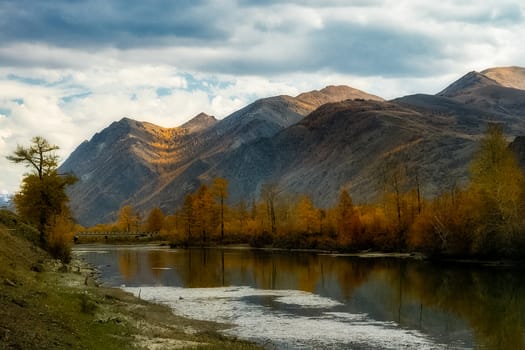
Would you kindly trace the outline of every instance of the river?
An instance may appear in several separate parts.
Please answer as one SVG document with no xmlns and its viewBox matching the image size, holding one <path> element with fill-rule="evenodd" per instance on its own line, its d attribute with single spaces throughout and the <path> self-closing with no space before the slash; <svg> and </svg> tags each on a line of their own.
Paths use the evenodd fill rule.
<svg viewBox="0 0 525 350">
<path fill-rule="evenodd" d="M 192 318 L 230 324 L 226 334 L 263 344 L 273 349 L 525 349 L 525 275 L 521 269 L 508 267 L 486 267 L 463 264 L 438 264 L 412 259 L 375 257 L 371 258 L 297 252 L 238 249 L 171 249 L 153 246 L 134 246 L 80 245 L 75 247 L 75 253 L 98 268 L 101 282 L 108 286 L 120 287 L 144 299 L 169 305 L 178 314 Z"/>
</svg>

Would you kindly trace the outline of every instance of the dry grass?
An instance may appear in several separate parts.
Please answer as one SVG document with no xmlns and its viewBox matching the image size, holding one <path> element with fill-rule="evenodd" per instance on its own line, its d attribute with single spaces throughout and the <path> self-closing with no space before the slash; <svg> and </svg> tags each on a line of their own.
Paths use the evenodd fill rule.
<svg viewBox="0 0 525 350">
<path fill-rule="evenodd" d="M 30 242 L 27 238 L 38 240 L 38 233 L 32 230 L 22 223 L 12 214 L 0 210 L 0 349 L 171 349 L 175 348 L 224 349 L 258 349 L 256 345 L 223 337 L 217 333 L 221 325 L 191 320 L 175 316 L 167 307 L 148 303 L 118 289 L 96 287 L 92 278 L 88 278 L 93 272 L 74 260 L 68 265 L 64 265 Z"/>
</svg>

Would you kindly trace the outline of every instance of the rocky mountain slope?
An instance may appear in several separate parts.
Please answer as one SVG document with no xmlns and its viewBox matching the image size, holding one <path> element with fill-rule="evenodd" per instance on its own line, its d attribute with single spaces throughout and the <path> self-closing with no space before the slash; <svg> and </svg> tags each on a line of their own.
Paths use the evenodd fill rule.
<svg viewBox="0 0 525 350">
<path fill-rule="evenodd" d="M 331 86 L 319 91 L 312 91 L 295 97 L 279 96 L 261 99 L 219 121 L 202 113 L 178 128 L 164 128 L 145 122 L 140 122 L 127 118 L 114 123 L 79 146 L 60 167 L 60 172 L 73 172 L 80 180 L 69 192 L 73 213 L 80 223 L 88 225 L 115 220 L 115 214 L 123 204 L 130 203 L 144 211 L 156 205 L 170 213 L 178 205 L 185 194 L 196 189 L 203 182 L 214 176 L 208 172 L 220 163 L 224 155 L 246 143 L 269 137 L 297 122 L 324 103 L 352 98 L 381 100 L 379 97 L 345 86 Z"/>
<path fill-rule="evenodd" d="M 332 205 L 342 187 L 348 189 L 357 202 L 373 200 L 379 194 L 382 180 L 389 167 L 404 165 L 407 187 L 417 179 L 425 196 L 432 196 L 449 187 L 463 184 L 467 178 L 467 165 L 476 147 L 476 141 L 484 131 L 488 122 L 502 122 L 508 135 L 525 135 L 525 91 L 518 88 L 520 69 L 497 68 L 478 73 L 470 72 L 437 95 L 412 95 L 390 101 L 348 87 L 332 86 L 293 97 L 279 96 L 259 100 L 219 121 L 209 116 L 198 116 L 181 127 L 168 129 L 127 119 L 114 123 L 78 148 L 61 167 L 61 171 L 73 171 L 81 180 L 71 191 L 72 207 L 78 221 L 88 225 L 113 220 L 120 206 L 129 203 L 144 211 L 159 205 L 167 214 L 179 206 L 185 195 L 217 175 L 230 181 L 230 202 L 257 197 L 263 183 L 276 182 L 283 193 L 305 193 L 311 195 L 317 205 Z"/>
</svg>

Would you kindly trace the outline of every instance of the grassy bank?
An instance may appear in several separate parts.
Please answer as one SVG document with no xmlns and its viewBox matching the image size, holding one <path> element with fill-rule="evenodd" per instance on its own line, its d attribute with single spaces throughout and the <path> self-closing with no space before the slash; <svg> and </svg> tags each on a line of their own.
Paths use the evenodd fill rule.
<svg viewBox="0 0 525 350">
<path fill-rule="evenodd" d="M 222 325 L 192 320 L 176 316 L 166 307 L 145 302 L 117 289 L 97 287 L 91 276 L 93 272 L 75 260 L 66 266 L 53 259 L 35 244 L 39 234 L 10 213 L 0 210 L 0 349 L 172 349 L 176 348 L 219 349 L 258 349 L 253 344 L 223 337 L 218 333 Z"/>
</svg>

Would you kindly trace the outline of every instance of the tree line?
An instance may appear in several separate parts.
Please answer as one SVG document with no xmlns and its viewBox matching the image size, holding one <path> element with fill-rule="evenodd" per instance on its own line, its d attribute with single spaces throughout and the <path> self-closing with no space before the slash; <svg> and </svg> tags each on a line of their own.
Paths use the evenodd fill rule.
<svg viewBox="0 0 525 350">
<path fill-rule="evenodd" d="M 228 180 L 217 178 L 186 196 L 181 207 L 168 216 L 158 208 L 152 209 L 143 221 L 131 206 L 122 207 L 117 222 L 111 225 L 115 229 L 128 230 L 132 227 L 149 231 L 159 231 L 175 245 L 181 246 L 238 243 L 249 243 L 256 247 L 266 246 L 303 249 L 323 249 L 350 252 L 366 250 L 409 252 L 417 251 L 433 256 L 520 257 L 525 248 L 525 177 L 508 145 L 500 125 L 490 124 L 469 167 L 470 181 L 466 186 L 444 191 L 434 199 L 426 200 L 421 193 L 422 181 L 417 169 L 409 169 L 404 162 L 393 158 L 386 160 L 378 172 L 381 199 L 375 203 L 355 205 L 348 191 L 343 189 L 332 207 L 324 208 L 316 207 L 310 195 L 284 193 L 276 183 L 267 183 L 260 188 L 258 200 L 241 200 L 233 205 L 228 203 Z M 108 225 L 100 225 L 96 229 L 108 229 Z"/>
<path fill-rule="evenodd" d="M 335 204 L 327 208 L 316 207 L 310 195 L 285 193 L 274 182 L 261 185 L 258 198 L 229 203 L 227 179 L 217 178 L 200 186 L 196 191 L 187 194 L 180 208 L 167 215 L 159 208 L 154 208 L 144 217 L 129 204 L 121 208 L 117 220 L 110 224 L 100 224 L 89 229 L 93 231 L 158 231 L 174 245 L 181 246 L 246 243 L 259 247 L 266 246 L 285 248 L 334 250 L 348 252 L 368 250 L 408 252 L 419 251 L 431 256 L 521 257 L 525 248 L 525 177 L 510 149 L 500 126 L 491 123 L 482 139 L 469 167 L 470 179 L 466 186 L 444 191 L 433 199 L 425 199 L 421 192 L 421 179 L 417 169 L 409 169 L 405 162 L 391 158 L 385 160 L 378 174 L 382 198 L 374 203 L 356 205 L 347 190 L 342 189 Z M 15 162 L 23 162 L 35 170 L 23 179 L 21 191 L 14 198 L 17 209 L 22 216 L 30 219 L 39 229 L 43 242 L 51 243 L 72 227 L 64 188 L 75 181 L 73 177 L 59 175 L 56 171 L 56 156 L 44 156 L 57 148 L 41 138 L 35 138 L 30 149 L 20 147 L 10 159 Z"/>
</svg>

